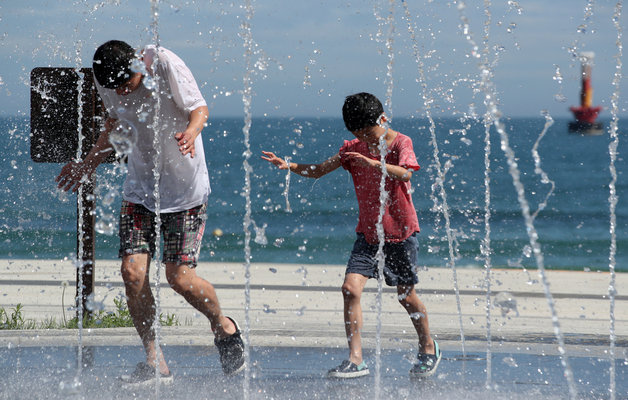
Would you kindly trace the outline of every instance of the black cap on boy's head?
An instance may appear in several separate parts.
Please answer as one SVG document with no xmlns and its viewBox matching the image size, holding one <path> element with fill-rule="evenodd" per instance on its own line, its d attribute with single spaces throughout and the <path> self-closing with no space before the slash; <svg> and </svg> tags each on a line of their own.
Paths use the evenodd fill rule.
<svg viewBox="0 0 628 400">
<path fill-rule="evenodd" d="M 132 47 L 123 41 L 111 40 L 101 45 L 96 51 L 93 58 L 93 73 L 99 84 L 104 87 L 110 89 L 116 89 L 123 85 L 132 77 L 131 64 L 132 60 L 136 58 L 135 51 Z"/>
<path fill-rule="evenodd" d="M 344 122 L 346 127 L 351 133 L 368 127 L 376 126 L 379 118 L 384 112 L 382 104 L 377 98 L 377 97 L 369 93 L 362 92 L 348 96 L 346 98 L 342 109 Z"/>
</svg>

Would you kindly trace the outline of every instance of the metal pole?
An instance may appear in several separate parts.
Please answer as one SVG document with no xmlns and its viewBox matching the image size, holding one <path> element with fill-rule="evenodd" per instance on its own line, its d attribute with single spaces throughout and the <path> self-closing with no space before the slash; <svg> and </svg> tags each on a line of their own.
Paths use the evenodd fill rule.
<svg viewBox="0 0 628 400">
<path fill-rule="evenodd" d="M 87 306 L 88 300 L 94 293 L 95 273 L 95 198 L 94 192 L 95 182 L 95 175 L 82 185 L 82 202 L 77 198 L 77 256 L 81 258 L 84 265 L 82 269 L 77 269 L 76 285 L 76 298 L 81 297 L 83 316 L 88 317 L 93 314 Z M 81 157 L 85 158 L 96 141 L 99 126 L 95 117 L 99 106 L 91 69 L 84 68 L 80 71 L 84 76 L 81 94 L 83 107 L 81 124 L 84 137 Z M 78 254 L 81 243 L 81 237 L 83 254 Z M 81 309 L 77 306 L 77 317 Z M 79 285 L 81 281 L 83 286 L 82 291 Z M 82 226 L 79 226 L 79 221 L 82 221 Z M 78 206 L 82 203 L 82 209 Z M 82 270 L 82 278 L 80 275 Z"/>
</svg>

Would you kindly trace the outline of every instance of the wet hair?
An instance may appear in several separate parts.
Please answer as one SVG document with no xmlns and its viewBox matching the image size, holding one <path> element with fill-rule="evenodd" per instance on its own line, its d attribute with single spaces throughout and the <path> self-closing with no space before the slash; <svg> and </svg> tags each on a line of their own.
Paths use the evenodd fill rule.
<svg viewBox="0 0 628 400">
<path fill-rule="evenodd" d="M 377 98 L 377 97 L 369 93 L 362 92 L 355 94 L 346 97 L 342 110 L 344 123 L 346 127 L 351 133 L 368 127 L 376 126 L 379 118 L 384 112 L 382 104 Z"/>
<path fill-rule="evenodd" d="M 117 89 L 128 81 L 133 75 L 131 68 L 131 61 L 136 58 L 135 51 L 130 45 L 122 41 L 112 40 L 100 45 L 93 56 L 93 73 L 99 84 L 104 87 L 110 89 Z"/>
</svg>

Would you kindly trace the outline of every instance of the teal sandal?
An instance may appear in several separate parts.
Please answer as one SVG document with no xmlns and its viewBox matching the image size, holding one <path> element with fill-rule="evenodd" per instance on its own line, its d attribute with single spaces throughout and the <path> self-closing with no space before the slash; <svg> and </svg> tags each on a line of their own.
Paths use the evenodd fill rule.
<svg viewBox="0 0 628 400">
<path fill-rule="evenodd" d="M 410 377 L 419 378 L 427 377 L 431 376 L 435 373 L 440 362 L 442 358 L 442 353 L 437 342 L 434 339 L 435 354 L 418 353 L 417 358 L 417 362 L 415 363 L 410 371 Z"/>
</svg>

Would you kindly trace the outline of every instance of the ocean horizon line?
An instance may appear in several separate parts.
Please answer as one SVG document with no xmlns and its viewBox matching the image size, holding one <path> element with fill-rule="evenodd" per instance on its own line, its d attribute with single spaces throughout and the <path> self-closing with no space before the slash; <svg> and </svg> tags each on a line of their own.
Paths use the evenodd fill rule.
<svg viewBox="0 0 628 400">
<path fill-rule="evenodd" d="M 251 119 L 256 120 L 265 119 L 269 120 L 278 119 L 291 119 L 300 120 L 305 119 L 328 120 L 341 120 L 342 116 L 339 111 L 336 115 L 302 115 L 298 114 L 292 115 L 253 115 Z M 515 120 L 538 120 L 545 121 L 546 117 L 540 114 L 536 115 L 507 115 L 502 117 L 502 121 Z M 428 116 L 411 114 L 397 115 L 393 115 L 390 121 L 401 120 L 427 120 Z M 226 120 L 243 119 L 246 117 L 242 114 L 212 115 L 210 110 L 210 120 Z M 460 120 L 461 115 L 440 115 L 432 116 L 435 121 L 443 121 Z M 30 113 L 18 114 L 4 114 L 0 113 L 0 118 L 6 119 L 19 118 L 30 118 Z M 573 116 L 566 113 L 551 117 L 555 120 L 574 120 Z M 613 116 L 600 116 L 597 121 L 604 122 L 610 122 Z M 475 120 L 480 122 L 482 116 L 478 114 L 477 118 L 467 118 L 465 119 L 471 121 Z M 617 116 L 620 121 L 628 118 L 628 114 Z"/>
</svg>

